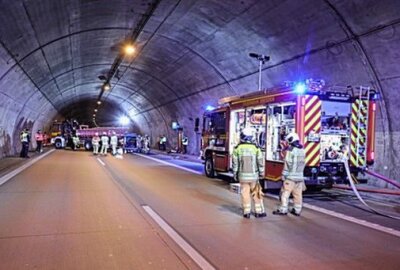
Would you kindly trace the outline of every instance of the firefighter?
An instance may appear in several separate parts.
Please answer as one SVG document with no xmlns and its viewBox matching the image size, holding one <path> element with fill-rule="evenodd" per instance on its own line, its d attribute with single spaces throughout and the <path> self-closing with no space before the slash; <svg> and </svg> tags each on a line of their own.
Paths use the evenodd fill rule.
<svg viewBox="0 0 400 270">
<path fill-rule="evenodd" d="M 239 180 L 241 189 L 241 198 L 243 210 L 243 218 L 250 218 L 252 205 L 252 199 L 254 202 L 255 217 L 258 218 L 266 217 L 263 201 L 263 199 L 261 187 L 258 181 L 260 176 L 261 178 L 264 173 L 264 162 L 261 150 L 253 143 L 253 130 L 249 128 L 244 128 L 240 135 L 241 142 L 236 146 L 233 152 L 233 164 L 234 180 Z"/>
<path fill-rule="evenodd" d="M 165 151 L 166 151 L 167 137 L 164 135 L 162 135 L 160 139 L 160 150 Z"/>
<path fill-rule="evenodd" d="M 99 147 L 100 138 L 98 132 L 96 132 L 92 139 L 93 153 L 94 155 L 98 155 Z"/>
<path fill-rule="evenodd" d="M 188 141 L 188 137 L 184 135 L 182 138 L 183 154 L 186 154 L 187 152 Z"/>
<path fill-rule="evenodd" d="M 24 129 L 20 134 L 20 139 L 22 146 L 20 154 L 20 157 L 25 158 L 29 158 L 28 154 L 29 148 L 30 138 L 29 131 L 28 129 Z"/>
<path fill-rule="evenodd" d="M 40 129 L 36 132 L 35 136 L 36 144 L 37 144 L 36 151 L 36 152 L 41 153 L 43 152 L 42 146 L 43 144 L 44 137 Z"/>
<path fill-rule="evenodd" d="M 143 138 L 143 153 L 148 154 L 150 150 L 150 139 L 149 135 L 146 134 Z"/>
<path fill-rule="evenodd" d="M 284 163 L 284 168 L 282 174 L 283 185 L 281 189 L 280 204 L 279 208 L 272 213 L 275 215 L 287 215 L 288 211 L 289 197 L 291 194 L 293 195 L 294 205 L 291 211 L 291 213 L 299 217 L 302 209 L 302 193 L 305 188 L 303 172 L 305 167 L 305 152 L 302 145 L 300 144 L 299 137 L 296 133 L 291 133 L 287 135 L 286 140 L 289 144 Z"/>
<path fill-rule="evenodd" d="M 112 154 L 114 157 L 117 153 L 118 138 L 115 131 L 113 131 L 112 134 L 110 141 L 110 142 L 112 149 Z"/>
<path fill-rule="evenodd" d="M 72 136 L 72 148 L 74 152 L 77 148 L 79 148 L 80 141 L 78 136 L 74 130 L 74 132 Z"/>
<path fill-rule="evenodd" d="M 102 145 L 100 153 L 101 155 L 105 155 L 105 156 L 107 155 L 107 151 L 109 142 L 109 137 L 108 137 L 106 132 L 103 132 L 103 136 L 102 134 L 101 139 Z"/>
</svg>

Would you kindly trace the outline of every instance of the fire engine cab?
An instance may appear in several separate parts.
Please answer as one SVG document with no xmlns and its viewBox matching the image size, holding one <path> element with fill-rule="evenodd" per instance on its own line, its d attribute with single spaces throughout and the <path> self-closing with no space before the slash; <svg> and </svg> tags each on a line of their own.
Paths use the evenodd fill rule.
<svg viewBox="0 0 400 270">
<path fill-rule="evenodd" d="M 240 133 L 243 128 L 250 127 L 254 130 L 254 142 L 262 151 L 265 157 L 265 174 L 262 180 L 265 189 L 268 181 L 268 188 L 279 188 L 281 184 L 281 177 L 287 145 L 284 137 L 291 132 L 297 132 L 306 152 L 306 167 L 304 173 L 306 186 L 318 189 L 331 187 L 333 183 L 346 182 L 346 174 L 342 157 L 349 158 L 352 173 L 356 174 L 363 168 L 374 163 L 374 145 L 376 100 L 378 96 L 376 91 L 367 87 L 326 88 L 324 80 L 314 80 L 310 79 L 303 83 L 285 83 L 285 85 L 244 95 L 224 98 L 219 101 L 220 107 L 204 113 L 202 139 L 202 156 L 205 166 L 205 174 L 209 177 L 213 177 L 220 173 L 230 173 L 232 164 L 232 155 L 234 148 L 240 141 Z"/>
</svg>

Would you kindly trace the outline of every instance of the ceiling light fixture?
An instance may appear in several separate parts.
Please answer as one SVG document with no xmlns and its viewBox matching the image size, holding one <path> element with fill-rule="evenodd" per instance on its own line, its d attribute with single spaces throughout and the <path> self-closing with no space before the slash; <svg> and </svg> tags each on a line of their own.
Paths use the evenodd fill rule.
<svg viewBox="0 0 400 270">
<path fill-rule="evenodd" d="M 97 102 L 98 105 L 101 105 L 102 103 L 99 99 Z"/>
<path fill-rule="evenodd" d="M 133 45 L 134 44 L 127 44 L 126 46 L 125 44 L 124 51 L 125 55 L 133 55 L 135 53 L 136 49 Z"/>
<path fill-rule="evenodd" d="M 110 90 L 111 86 L 110 83 L 107 82 L 103 84 L 103 90 L 106 91 Z"/>
</svg>

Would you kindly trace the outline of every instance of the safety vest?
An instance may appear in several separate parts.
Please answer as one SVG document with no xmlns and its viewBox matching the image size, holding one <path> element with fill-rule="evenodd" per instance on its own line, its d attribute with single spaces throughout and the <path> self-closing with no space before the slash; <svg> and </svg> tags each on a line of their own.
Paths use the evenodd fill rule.
<svg viewBox="0 0 400 270">
<path fill-rule="evenodd" d="M 99 145 L 100 139 L 100 137 L 98 136 L 94 136 L 92 139 L 92 144 L 95 145 Z"/>
<path fill-rule="evenodd" d="M 182 144 L 184 145 L 188 145 L 188 138 L 186 137 L 185 136 L 182 140 Z"/>
<path fill-rule="evenodd" d="M 118 139 L 116 135 L 112 135 L 114 136 L 111 136 L 111 142 L 110 140 L 111 145 L 117 145 L 118 143 Z"/>
<path fill-rule="evenodd" d="M 232 161 L 233 172 L 237 175 L 239 182 L 251 182 L 256 181 L 263 176 L 264 172 L 264 162 L 262 153 L 260 149 L 255 145 L 251 143 L 241 143 L 236 146 L 233 152 Z"/>
<path fill-rule="evenodd" d="M 101 137 L 102 144 L 104 145 L 108 145 L 109 141 L 109 140 L 108 136 L 104 135 Z"/>
<path fill-rule="evenodd" d="M 28 133 L 24 131 L 23 131 L 20 136 L 21 143 L 22 142 L 28 142 Z"/>
<path fill-rule="evenodd" d="M 287 180 L 289 180 L 297 182 L 304 181 L 305 156 L 305 152 L 303 148 L 291 147 L 287 151 L 284 164 L 284 168 L 282 174 L 285 178 Z"/>
</svg>

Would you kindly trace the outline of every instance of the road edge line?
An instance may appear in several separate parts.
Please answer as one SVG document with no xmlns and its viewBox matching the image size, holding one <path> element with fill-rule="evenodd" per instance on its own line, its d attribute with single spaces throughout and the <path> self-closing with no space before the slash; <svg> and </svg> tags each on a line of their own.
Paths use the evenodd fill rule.
<svg viewBox="0 0 400 270">
<path fill-rule="evenodd" d="M 5 176 L 0 177 L 0 186 L 2 185 L 11 179 L 38 161 L 45 157 L 51 153 L 52 153 L 56 150 L 54 149 L 51 150 L 33 159 L 27 163 L 4 175 Z"/>
<path fill-rule="evenodd" d="M 179 165 L 173 164 L 166 161 L 151 157 L 141 154 L 135 153 L 133 154 L 152 160 L 169 166 L 178 168 L 189 172 L 194 173 L 198 175 L 203 175 L 203 173 L 187 168 L 183 167 Z"/>
</svg>

